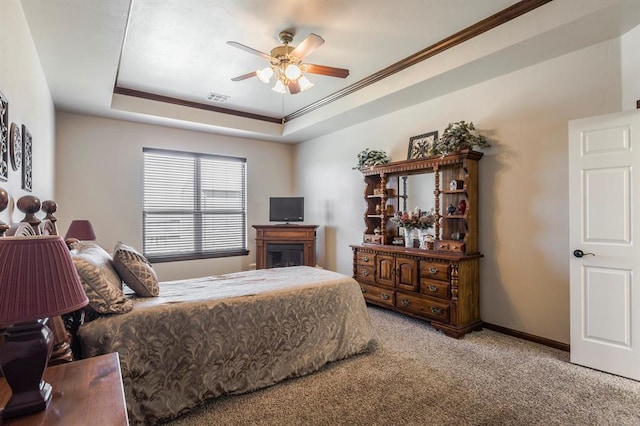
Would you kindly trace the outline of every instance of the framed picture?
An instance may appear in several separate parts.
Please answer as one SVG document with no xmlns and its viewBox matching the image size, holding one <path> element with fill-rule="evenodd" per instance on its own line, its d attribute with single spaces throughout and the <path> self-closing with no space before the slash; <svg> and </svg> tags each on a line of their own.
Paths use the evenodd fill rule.
<svg viewBox="0 0 640 426">
<path fill-rule="evenodd" d="M 410 138 L 409 144 L 408 155 L 408 159 L 416 159 L 428 157 L 435 155 L 434 149 L 438 136 L 438 132 L 436 131 L 431 132 L 416 136 Z"/>
<path fill-rule="evenodd" d="M 33 182 L 32 169 L 32 136 L 25 125 L 22 125 L 22 139 L 23 143 L 22 152 L 22 188 L 27 191 L 32 191 Z"/>
<path fill-rule="evenodd" d="M 9 132 L 8 101 L 0 91 L 0 181 L 8 181 L 9 163 Z"/>
</svg>

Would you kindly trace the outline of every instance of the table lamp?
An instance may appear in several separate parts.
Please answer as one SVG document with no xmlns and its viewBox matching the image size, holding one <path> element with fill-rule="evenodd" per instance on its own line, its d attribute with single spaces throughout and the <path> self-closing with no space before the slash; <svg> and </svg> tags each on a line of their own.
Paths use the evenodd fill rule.
<svg viewBox="0 0 640 426">
<path fill-rule="evenodd" d="M 2 412 L 2 419 L 14 417 L 43 410 L 47 407 L 51 399 L 52 387 L 42 379 L 52 348 L 53 338 L 52 333 L 46 324 L 48 318 L 75 311 L 87 305 L 88 301 L 71 258 L 68 248 L 60 236 L 36 236 L 34 237 L 14 237 L 0 238 L 0 327 L 5 338 L 4 346 L 0 348 L 0 367 L 12 391 L 12 396 Z"/>
<path fill-rule="evenodd" d="M 93 227 L 89 220 L 73 220 L 71 223 L 67 232 L 65 235 L 65 240 L 72 238 L 83 241 L 92 241 L 96 239 Z"/>
</svg>

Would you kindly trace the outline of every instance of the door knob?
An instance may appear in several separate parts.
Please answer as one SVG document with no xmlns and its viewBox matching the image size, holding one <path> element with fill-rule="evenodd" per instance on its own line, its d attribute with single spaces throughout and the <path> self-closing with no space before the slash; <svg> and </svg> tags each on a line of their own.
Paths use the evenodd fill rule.
<svg viewBox="0 0 640 426">
<path fill-rule="evenodd" d="M 582 258 L 584 256 L 588 255 L 595 256 L 595 254 L 593 253 L 586 253 L 579 249 L 575 249 L 577 250 L 574 250 L 573 255 L 578 258 Z"/>
</svg>

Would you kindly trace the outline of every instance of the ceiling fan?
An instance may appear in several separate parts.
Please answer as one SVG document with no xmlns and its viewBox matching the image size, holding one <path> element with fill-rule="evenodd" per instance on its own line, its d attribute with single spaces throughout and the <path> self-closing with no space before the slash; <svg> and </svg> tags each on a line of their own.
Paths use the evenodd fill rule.
<svg viewBox="0 0 640 426">
<path fill-rule="evenodd" d="M 314 85 L 302 74 L 303 72 L 341 78 L 346 78 L 349 74 L 349 70 L 345 69 L 313 64 L 302 63 L 303 59 L 324 43 L 323 38 L 313 33 L 306 37 L 297 47 L 289 46 L 293 39 L 294 33 L 290 31 L 281 31 L 279 35 L 279 40 L 283 44 L 272 49 L 270 55 L 234 41 L 227 41 L 228 44 L 258 56 L 268 61 L 270 65 L 262 69 L 233 78 L 232 81 L 241 81 L 252 77 L 256 77 L 265 83 L 269 83 L 272 76 L 276 75 L 276 81 L 273 90 L 279 93 L 284 93 L 288 90 L 290 94 L 296 94 L 310 88 Z"/>
</svg>

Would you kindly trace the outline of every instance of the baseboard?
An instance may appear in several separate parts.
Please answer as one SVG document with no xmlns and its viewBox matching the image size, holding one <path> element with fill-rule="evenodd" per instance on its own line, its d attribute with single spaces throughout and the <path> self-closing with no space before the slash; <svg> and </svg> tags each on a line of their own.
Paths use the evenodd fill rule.
<svg viewBox="0 0 640 426">
<path fill-rule="evenodd" d="M 482 327 L 501 333 L 519 338 L 536 343 L 568 352 L 570 351 L 570 345 L 568 344 L 541 337 L 493 324 L 484 322 Z"/>
</svg>

